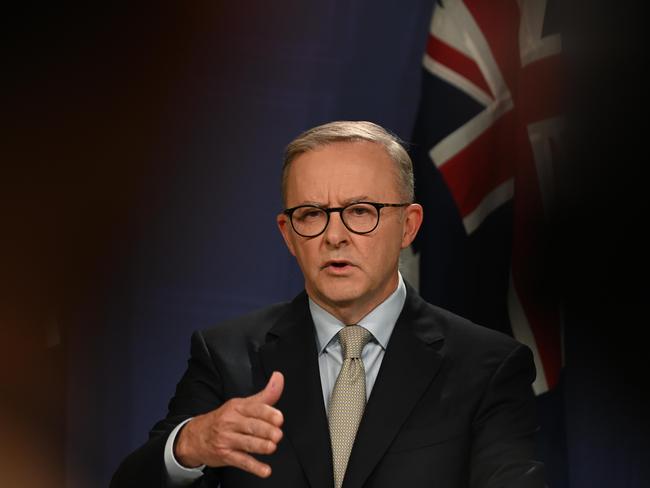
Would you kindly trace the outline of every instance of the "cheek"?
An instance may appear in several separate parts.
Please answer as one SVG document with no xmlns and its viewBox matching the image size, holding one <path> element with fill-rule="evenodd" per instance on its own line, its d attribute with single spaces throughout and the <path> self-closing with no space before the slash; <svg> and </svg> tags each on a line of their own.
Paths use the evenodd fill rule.
<svg viewBox="0 0 650 488">
<path fill-rule="evenodd" d="M 369 265 L 367 272 L 378 279 L 383 279 L 388 274 L 392 274 L 398 265 L 401 248 L 401 240 L 392 239 L 370 247 L 367 251 L 366 257 L 366 261 Z"/>
<path fill-rule="evenodd" d="M 364 245 L 363 252 L 363 261 L 368 265 L 366 271 L 372 274 L 382 273 L 384 269 L 392 266 L 392 264 L 398 256 L 400 251 L 400 242 L 384 240 L 373 240 Z"/>
<path fill-rule="evenodd" d="M 369 246 L 369 253 L 376 259 L 382 261 L 395 259 L 399 254 L 403 240 L 403 235 L 401 231 L 401 227 L 391 226 L 392 227 L 382 234 L 377 236 Z"/>
<path fill-rule="evenodd" d="M 294 245 L 294 255 L 304 275 L 315 274 L 318 263 L 318 256 L 317 249 L 313 246 L 311 240 L 307 242 L 303 242 L 298 245 Z"/>
</svg>

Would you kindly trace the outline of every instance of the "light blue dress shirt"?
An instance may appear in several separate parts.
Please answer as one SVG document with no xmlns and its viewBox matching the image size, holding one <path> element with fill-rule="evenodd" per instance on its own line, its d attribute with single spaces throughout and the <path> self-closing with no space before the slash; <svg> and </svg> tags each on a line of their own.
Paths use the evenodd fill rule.
<svg viewBox="0 0 650 488">
<path fill-rule="evenodd" d="M 369 398 L 382 362 L 385 351 L 397 320 L 402 310 L 406 297 L 406 288 L 400 274 L 398 284 L 395 291 L 383 302 L 364 317 L 356 324 L 365 328 L 372 334 L 372 338 L 362 351 L 362 359 L 366 375 L 366 396 Z M 345 326 L 353 324 L 344 324 L 309 298 L 309 305 L 316 332 L 316 341 L 321 382 L 325 407 L 328 412 L 329 399 L 343 362 L 342 351 L 337 333 Z"/>
</svg>

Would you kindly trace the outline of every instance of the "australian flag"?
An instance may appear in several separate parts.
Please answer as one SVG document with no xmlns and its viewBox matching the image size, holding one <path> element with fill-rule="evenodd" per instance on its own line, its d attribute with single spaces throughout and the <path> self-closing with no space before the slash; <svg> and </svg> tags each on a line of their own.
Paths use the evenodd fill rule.
<svg viewBox="0 0 650 488">
<path fill-rule="evenodd" d="M 547 222 L 553 215 L 559 161 L 563 158 L 562 57 L 562 38 L 555 24 L 554 2 L 543 0 L 445 0 L 435 5 L 423 61 L 422 97 L 411 150 L 414 157 L 417 199 L 425 206 L 425 223 L 415 247 L 420 256 L 419 290 L 425 298 L 485 326 L 506 332 L 532 348 L 538 376 L 533 386 L 536 394 L 542 397 L 557 396 L 562 372 L 562 307 L 546 277 L 547 255 Z M 561 422 L 546 430 L 550 438 L 542 439 L 542 451 L 553 452 L 552 469 L 560 468 Z M 541 413 L 557 420 L 555 413 Z"/>
</svg>

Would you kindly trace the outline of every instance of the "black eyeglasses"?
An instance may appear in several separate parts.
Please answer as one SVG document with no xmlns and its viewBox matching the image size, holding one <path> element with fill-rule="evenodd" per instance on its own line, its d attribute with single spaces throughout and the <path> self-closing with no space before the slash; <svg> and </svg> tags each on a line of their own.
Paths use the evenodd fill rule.
<svg viewBox="0 0 650 488">
<path fill-rule="evenodd" d="M 329 208 L 324 208 L 314 205 L 303 205 L 287 209 L 282 212 L 290 218 L 292 227 L 297 234 L 304 237 L 315 237 L 323 233 L 328 225 L 331 213 L 338 212 L 345 227 L 350 231 L 357 234 L 367 234 L 376 229 L 379 223 L 381 209 L 385 207 L 405 207 L 411 203 L 395 203 L 356 202 L 343 207 Z"/>
</svg>

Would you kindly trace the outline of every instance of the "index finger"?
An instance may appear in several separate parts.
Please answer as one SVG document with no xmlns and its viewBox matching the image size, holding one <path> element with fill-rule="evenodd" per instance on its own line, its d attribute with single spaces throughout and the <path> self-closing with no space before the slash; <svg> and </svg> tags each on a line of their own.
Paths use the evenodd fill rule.
<svg viewBox="0 0 650 488">
<path fill-rule="evenodd" d="M 276 408 L 264 403 L 259 402 L 251 399 L 252 400 L 241 402 L 238 406 L 239 413 L 245 417 L 249 417 L 261 420 L 271 424 L 279 428 L 283 423 L 284 418 L 282 412 Z"/>
</svg>

